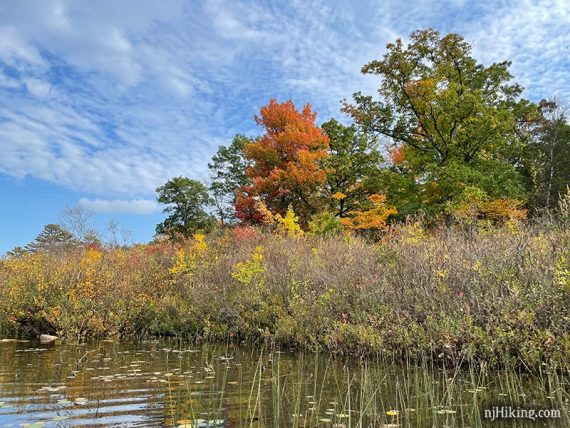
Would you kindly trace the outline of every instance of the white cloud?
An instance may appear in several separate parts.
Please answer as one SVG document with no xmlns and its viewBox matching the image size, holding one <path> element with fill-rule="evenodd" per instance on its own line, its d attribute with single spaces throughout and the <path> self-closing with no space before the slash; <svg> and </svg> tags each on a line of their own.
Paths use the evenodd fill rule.
<svg viewBox="0 0 570 428">
<path fill-rule="evenodd" d="M 204 3 L 165 0 L 35 1 L 0 2 L 0 172 L 15 177 L 31 176 L 97 197 L 128 201 L 149 199 L 155 188 L 173 176 L 182 175 L 203 179 L 207 177 L 207 163 L 218 145 L 229 141 L 235 132 L 257 133 L 252 117 L 269 98 L 292 99 L 299 104 L 311 102 L 321 121 L 339 115 L 339 101 L 358 90 L 374 95 L 378 80 L 372 76 L 361 76 L 360 66 L 382 55 L 386 43 L 398 37 L 406 38 L 413 30 L 430 26 L 445 32 L 458 31 L 474 44 L 475 56 L 487 62 L 513 59 L 513 73 L 527 86 L 527 94 L 535 99 L 556 94 L 570 99 L 570 64 L 569 45 L 570 4 L 566 0 L 465 2 L 363 0 L 351 2 L 301 1 L 273 4 L 251 0 L 235 1 L 210 0 Z"/>
<path fill-rule="evenodd" d="M 11 89 L 17 88 L 20 86 L 20 82 L 18 80 L 5 75 L 0 72 L 0 88 L 13 88 Z"/>
<path fill-rule="evenodd" d="M 40 79 L 32 78 L 24 78 L 23 81 L 29 93 L 35 96 L 43 98 L 49 96 L 53 89 L 51 85 L 45 81 Z"/>
<path fill-rule="evenodd" d="M 570 78 L 570 32 L 568 28 L 570 24 L 570 3 L 566 0 L 544 0 L 540 1 L 522 0 L 512 0 L 488 9 L 487 13 L 479 22 L 464 26 L 466 39 L 473 41 L 475 55 L 488 63 L 500 60 L 509 60 L 513 62 L 511 69 L 517 80 L 527 88 L 527 96 L 539 98 L 557 95 L 570 99 L 570 88 L 567 83 Z"/>
<path fill-rule="evenodd" d="M 248 11 L 241 10 L 242 13 L 234 14 L 228 6 L 229 5 L 222 0 L 208 0 L 205 6 L 205 10 L 210 17 L 216 30 L 222 37 L 230 39 L 258 39 L 263 36 L 262 32 L 253 29 L 244 22 L 242 20 Z M 251 17 L 251 8 L 248 13 Z"/>
<path fill-rule="evenodd" d="M 115 200 L 95 199 L 81 198 L 79 202 L 80 206 L 89 210 L 95 213 L 132 214 L 139 214 L 143 215 L 156 213 L 161 211 L 161 208 L 155 200 L 144 199 L 124 200 Z"/>
</svg>

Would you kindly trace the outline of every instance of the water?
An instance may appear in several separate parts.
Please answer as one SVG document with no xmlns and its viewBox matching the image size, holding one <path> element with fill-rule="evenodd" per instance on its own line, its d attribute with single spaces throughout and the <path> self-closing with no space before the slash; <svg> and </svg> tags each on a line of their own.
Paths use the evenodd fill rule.
<svg viewBox="0 0 570 428">
<path fill-rule="evenodd" d="M 35 342 L 0 341 L 0 427 L 130 426 L 243 427 L 302 427 L 455 426 L 468 427 L 489 426 L 490 420 L 484 418 L 484 409 L 504 405 L 527 409 L 554 409 L 560 411 L 560 417 L 533 421 L 525 419 L 495 421 L 492 426 L 569 426 L 568 409 L 570 390 L 567 375 L 544 370 L 531 376 L 507 371 L 497 372 L 472 368 L 458 370 L 405 363 L 351 359 L 340 360 L 321 355 L 302 353 L 291 350 L 278 351 L 260 347 L 225 345 L 196 345 L 176 340 L 154 341 L 102 341 L 78 345 L 63 343 L 40 345 Z"/>
</svg>

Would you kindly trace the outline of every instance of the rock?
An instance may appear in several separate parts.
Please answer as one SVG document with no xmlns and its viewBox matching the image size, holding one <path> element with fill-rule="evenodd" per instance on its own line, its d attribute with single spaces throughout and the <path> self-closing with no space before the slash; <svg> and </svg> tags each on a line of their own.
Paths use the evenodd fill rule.
<svg viewBox="0 0 570 428">
<path fill-rule="evenodd" d="M 40 343 L 43 344 L 47 344 L 55 341 L 59 337 L 46 334 L 41 334 L 39 337 Z"/>
</svg>

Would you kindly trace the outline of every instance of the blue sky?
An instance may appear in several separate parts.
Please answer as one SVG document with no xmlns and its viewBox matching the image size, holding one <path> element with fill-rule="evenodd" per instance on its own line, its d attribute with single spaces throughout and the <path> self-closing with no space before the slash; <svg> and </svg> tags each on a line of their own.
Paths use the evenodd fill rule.
<svg viewBox="0 0 570 428">
<path fill-rule="evenodd" d="M 526 87 L 525 96 L 534 100 L 554 96 L 570 101 L 570 4 L 567 0 L 425 1 L 282 1 L 72 0 L 1 0 L 0 9 L 0 253 L 33 240 L 46 223 L 57 222 L 60 209 L 76 203 L 94 212 L 94 225 L 101 229 L 113 218 L 132 231 L 133 241 L 149 241 L 161 216 L 153 190 L 168 179 L 179 174 L 207 181 L 207 163 L 219 144 L 227 144 L 235 133 L 259 134 L 251 117 L 272 97 L 282 100 L 292 99 L 300 105 L 310 101 L 319 114 L 319 122 L 339 116 L 339 101 L 358 90 L 373 94 L 378 80 L 360 74 L 361 65 L 382 55 L 386 43 L 407 36 L 416 29 L 431 27 L 443 32 L 458 32 L 474 45 L 474 55 L 484 63 L 512 59 L 512 73 Z"/>
</svg>

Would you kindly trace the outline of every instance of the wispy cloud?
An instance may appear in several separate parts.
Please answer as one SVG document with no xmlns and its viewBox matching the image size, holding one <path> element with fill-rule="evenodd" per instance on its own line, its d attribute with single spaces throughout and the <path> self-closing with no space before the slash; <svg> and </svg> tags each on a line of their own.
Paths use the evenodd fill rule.
<svg viewBox="0 0 570 428">
<path fill-rule="evenodd" d="M 474 46 L 475 55 L 487 63 L 511 58 L 514 75 L 527 87 L 526 95 L 535 99 L 556 94 L 570 99 L 570 34 L 566 28 L 570 18 L 570 4 L 565 0 L 499 0 L 486 2 L 432 1 L 361 0 L 352 2 L 302 1 L 283 3 L 213 0 L 202 3 L 173 0 L 78 1 L 4 2 L 0 6 L 0 172 L 15 177 L 35 177 L 90 195 L 83 202 L 104 208 L 108 198 L 115 198 L 113 206 L 141 208 L 141 201 L 150 201 L 156 187 L 172 176 L 183 175 L 203 179 L 207 177 L 207 162 L 219 144 L 227 143 L 235 132 L 258 133 L 252 117 L 269 98 L 293 99 L 299 103 L 312 102 L 322 121 L 339 114 L 339 101 L 358 90 L 373 94 L 378 82 L 374 77 L 359 74 L 364 63 L 381 56 L 386 43 L 422 27 L 462 33 Z"/>
<path fill-rule="evenodd" d="M 95 213 L 129 214 L 140 214 L 145 215 L 160 212 L 161 208 L 155 200 L 145 199 L 121 200 L 117 199 L 113 200 L 80 198 L 79 205 Z"/>
</svg>

